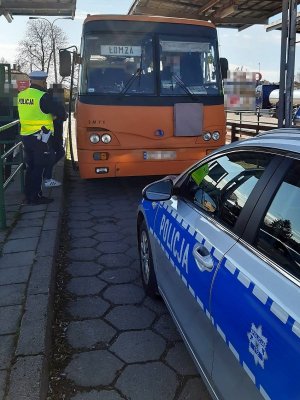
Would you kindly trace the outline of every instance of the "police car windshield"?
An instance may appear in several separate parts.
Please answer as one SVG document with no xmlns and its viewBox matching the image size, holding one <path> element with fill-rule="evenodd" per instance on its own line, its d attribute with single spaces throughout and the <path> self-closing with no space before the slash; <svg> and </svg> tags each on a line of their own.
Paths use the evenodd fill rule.
<svg viewBox="0 0 300 400">
<path fill-rule="evenodd" d="M 82 74 L 82 87 L 81 94 L 116 94 L 123 93 L 126 88 L 126 95 L 135 94 L 154 94 L 155 89 L 153 67 L 153 44 L 152 37 L 147 35 L 130 35 L 125 33 L 119 34 L 103 34 L 99 35 L 86 35 L 84 43 Z M 132 79 L 135 75 L 137 70 L 139 73 L 138 79 Z M 131 87 L 126 87 L 126 84 L 132 81 Z"/>
</svg>

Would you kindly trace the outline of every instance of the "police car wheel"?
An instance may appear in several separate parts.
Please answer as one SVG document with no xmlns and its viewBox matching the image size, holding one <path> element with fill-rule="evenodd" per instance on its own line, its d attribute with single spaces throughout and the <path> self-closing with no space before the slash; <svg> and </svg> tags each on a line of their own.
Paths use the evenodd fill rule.
<svg viewBox="0 0 300 400">
<path fill-rule="evenodd" d="M 143 221 L 139 228 L 139 246 L 140 262 L 142 281 L 144 289 L 147 295 L 151 297 L 156 297 L 159 295 L 155 273 L 154 269 L 153 262 L 151 247 L 148 233 L 145 221 Z"/>
</svg>

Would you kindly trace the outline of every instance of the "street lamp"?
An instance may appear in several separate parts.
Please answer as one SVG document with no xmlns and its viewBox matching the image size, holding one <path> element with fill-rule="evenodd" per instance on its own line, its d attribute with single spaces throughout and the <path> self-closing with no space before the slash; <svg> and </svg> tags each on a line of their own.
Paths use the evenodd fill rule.
<svg viewBox="0 0 300 400">
<path fill-rule="evenodd" d="M 54 24 L 54 22 L 60 19 L 74 19 L 71 17 L 61 17 L 54 19 L 51 23 L 47 18 L 41 17 L 34 17 L 32 16 L 28 18 L 31 19 L 41 19 L 47 21 L 50 25 L 50 29 L 52 45 L 53 56 L 54 68 L 55 79 L 55 83 L 57 83 L 57 73 L 56 58 L 55 39 L 53 28 Z"/>
<path fill-rule="evenodd" d="M 30 58 L 30 72 L 32 72 L 32 57 L 31 57 Z M 29 50 L 30 56 L 31 56 L 31 52 L 32 47 L 30 44 L 29 49 Z"/>
</svg>

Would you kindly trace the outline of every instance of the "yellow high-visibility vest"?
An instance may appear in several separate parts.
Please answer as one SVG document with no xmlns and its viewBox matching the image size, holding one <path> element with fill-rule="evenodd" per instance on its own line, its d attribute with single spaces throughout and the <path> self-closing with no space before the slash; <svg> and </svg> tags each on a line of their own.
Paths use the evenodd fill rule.
<svg viewBox="0 0 300 400">
<path fill-rule="evenodd" d="M 21 126 L 21 130 L 20 135 L 26 136 L 40 131 L 42 126 L 53 132 L 53 118 L 52 114 L 47 114 L 43 112 L 40 107 L 40 101 L 41 97 L 45 94 L 45 92 L 34 88 L 28 88 L 18 93 L 18 109 L 20 122 Z"/>
</svg>

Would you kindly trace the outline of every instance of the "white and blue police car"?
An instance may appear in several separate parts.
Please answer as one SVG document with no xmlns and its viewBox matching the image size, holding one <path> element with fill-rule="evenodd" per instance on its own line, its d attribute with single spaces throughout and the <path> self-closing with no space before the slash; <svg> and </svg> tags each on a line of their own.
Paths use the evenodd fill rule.
<svg viewBox="0 0 300 400">
<path fill-rule="evenodd" d="M 300 128 L 289 128 L 269 131 L 254 138 L 233 143 L 214 152 L 177 177 L 168 177 L 147 186 L 143 191 L 143 199 L 138 209 L 137 224 L 142 280 L 146 293 L 151 296 L 161 294 L 190 352 L 214 399 L 235 400 L 271 399 L 276 400 L 300 400 Z"/>
</svg>

